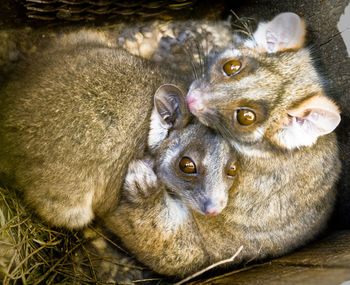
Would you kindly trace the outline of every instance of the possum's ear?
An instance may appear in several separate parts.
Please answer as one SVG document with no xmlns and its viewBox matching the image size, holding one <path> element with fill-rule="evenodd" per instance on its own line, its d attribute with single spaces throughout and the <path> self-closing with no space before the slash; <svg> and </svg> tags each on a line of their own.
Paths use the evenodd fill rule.
<svg viewBox="0 0 350 285">
<path fill-rule="evenodd" d="M 315 143 L 318 137 L 331 133 L 336 128 L 340 122 L 340 112 L 337 106 L 328 98 L 322 95 L 317 95 L 307 99 L 295 108 L 287 111 L 288 120 L 286 124 L 281 127 L 280 131 L 276 134 L 278 143 L 286 148 L 291 149 L 306 146 L 310 146 Z"/>
<path fill-rule="evenodd" d="M 259 48 L 263 51 L 269 53 L 274 53 L 287 50 L 300 48 L 303 46 L 306 32 L 305 24 L 303 20 L 297 15 L 290 12 L 285 12 L 277 15 L 272 21 L 265 23 L 260 23 L 257 30 L 254 34 L 254 38 Z"/>
<path fill-rule="evenodd" d="M 174 85 L 168 84 L 164 84 L 158 88 L 154 96 L 154 108 L 159 117 L 163 124 L 169 128 L 181 128 L 188 122 L 189 112 L 185 98 L 184 94 L 180 88 Z"/>
<path fill-rule="evenodd" d="M 150 129 L 149 137 L 148 142 L 151 149 L 156 147 L 160 145 L 163 140 L 167 137 L 169 130 L 174 129 L 180 129 L 186 126 L 189 120 L 190 115 L 184 93 L 180 88 L 174 85 L 170 84 L 164 84 L 158 88 L 154 96 L 154 107 L 151 118 Z"/>
</svg>

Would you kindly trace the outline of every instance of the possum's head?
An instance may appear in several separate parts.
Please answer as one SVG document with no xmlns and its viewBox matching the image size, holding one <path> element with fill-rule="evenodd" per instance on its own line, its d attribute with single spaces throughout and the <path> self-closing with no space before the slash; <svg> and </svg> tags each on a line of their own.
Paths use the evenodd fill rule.
<svg viewBox="0 0 350 285">
<path fill-rule="evenodd" d="M 149 138 L 149 147 L 156 157 L 156 172 L 158 177 L 166 187 L 170 193 L 179 198 L 187 207 L 205 215 L 212 216 L 219 214 L 226 206 L 228 199 L 228 194 L 237 172 L 237 159 L 234 152 L 222 137 L 190 117 L 185 98 L 182 91 L 174 85 L 163 85 L 156 92 L 154 101 L 155 105 L 152 116 Z"/>
<path fill-rule="evenodd" d="M 283 13 L 276 16 L 272 21 L 265 23 L 260 23 L 252 38 L 241 42 L 236 46 L 228 48 L 217 56 L 203 77 L 193 82 L 188 93 L 187 98 L 190 110 L 202 123 L 219 131 L 234 146 L 245 155 L 258 156 L 268 155 L 277 150 L 292 150 L 296 148 L 313 145 L 319 137 L 332 132 L 340 121 L 339 111 L 336 105 L 325 96 L 322 84 L 322 80 L 314 68 L 309 50 L 303 47 L 306 30 L 303 20 L 293 13 Z"/>
</svg>

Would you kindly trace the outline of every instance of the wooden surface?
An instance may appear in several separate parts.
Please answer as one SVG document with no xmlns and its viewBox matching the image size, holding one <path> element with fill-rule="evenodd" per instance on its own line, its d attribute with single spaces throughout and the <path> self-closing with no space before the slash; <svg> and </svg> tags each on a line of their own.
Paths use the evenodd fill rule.
<svg viewBox="0 0 350 285">
<path fill-rule="evenodd" d="M 327 237 L 287 256 L 279 258 L 269 262 L 248 267 L 213 278 L 205 280 L 200 280 L 190 283 L 190 285 L 209 284 L 251 285 L 256 284 L 283 285 L 287 284 L 302 285 L 339 285 L 346 281 L 350 281 L 350 231 L 342 231 L 331 234 Z"/>
</svg>

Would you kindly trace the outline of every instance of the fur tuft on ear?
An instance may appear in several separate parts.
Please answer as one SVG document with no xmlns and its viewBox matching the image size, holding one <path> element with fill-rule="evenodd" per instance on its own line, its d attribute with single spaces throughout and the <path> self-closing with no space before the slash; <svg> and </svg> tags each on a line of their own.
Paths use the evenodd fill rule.
<svg viewBox="0 0 350 285">
<path fill-rule="evenodd" d="M 182 128 L 186 125 L 189 120 L 190 115 L 184 93 L 180 88 L 174 85 L 170 84 L 164 84 L 158 88 L 154 96 L 154 108 L 151 116 L 150 129 L 148 140 L 148 144 L 151 150 L 159 146 L 162 142 L 167 137 L 169 129 L 178 129 Z"/>
<path fill-rule="evenodd" d="M 279 144 L 289 149 L 298 148 L 304 146 L 310 146 L 314 144 L 319 136 L 322 136 L 330 133 L 337 127 L 341 120 L 339 108 L 331 100 L 324 96 L 320 95 L 315 95 L 301 103 L 298 107 L 287 111 L 288 119 L 287 124 L 283 126 L 277 134 Z"/>
<path fill-rule="evenodd" d="M 305 22 L 297 15 L 289 12 L 279 14 L 271 21 L 267 23 L 260 23 L 257 30 L 254 34 L 254 38 L 259 48 L 268 53 L 274 53 L 287 50 L 300 48 L 303 46 L 306 32 Z"/>
</svg>

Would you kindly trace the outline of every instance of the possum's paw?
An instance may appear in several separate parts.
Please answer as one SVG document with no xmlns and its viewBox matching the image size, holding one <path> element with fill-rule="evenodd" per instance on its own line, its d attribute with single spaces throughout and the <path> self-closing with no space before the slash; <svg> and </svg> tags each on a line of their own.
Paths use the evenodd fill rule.
<svg viewBox="0 0 350 285">
<path fill-rule="evenodd" d="M 152 168 L 153 166 L 153 161 L 146 159 L 141 160 L 134 160 L 129 164 L 128 169 L 123 188 L 123 193 L 130 202 L 137 203 L 141 202 L 149 197 L 156 192 L 158 188 L 158 184 L 157 177 Z"/>
</svg>

